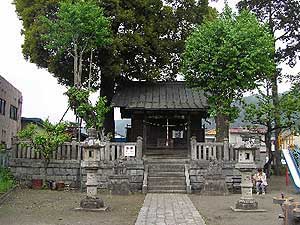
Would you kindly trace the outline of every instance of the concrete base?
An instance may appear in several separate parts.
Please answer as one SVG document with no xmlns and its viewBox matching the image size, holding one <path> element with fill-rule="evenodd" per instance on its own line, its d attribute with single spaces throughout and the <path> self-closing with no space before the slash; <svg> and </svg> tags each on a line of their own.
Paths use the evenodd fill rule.
<svg viewBox="0 0 300 225">
<path fill-rule="evenodd" d="M 102 199 L 98 198 L 96 198 L 86 197 L 86 198 L 81 200 L 80 203 L 80 208 L 89 209 L 89 210 L 92 209 L 97 209 L 104 208 L 104 203 Z"/>
<path fill-rule="evenodd" d="M 235 206 L 236 209 L 247 210 L 254 210 L 258 209 L 258 202 L 253 198 L 242 198 L 244 197 L 240 198 L 237 202 Z"/>
<path fill-rule="evenodd" d="M 232 211 L 237 212 L 246 212 L 250 213 L 261 212 L 267 212 L 267 210 L 263 209 L 246 209 L 248 210 L 244 209 L 236 209 L 236 208 L 232 206 L 230 207 Z"/>
<path fill-rule="evenodd" d="M 76 211 L 82 211 L 97 212 L 102 212 L 110 210 L 109 209 L 109 207 L 95 208 L 97 209 L 87 208 L 82 208 L 81 207 L 73 209 Z"/>
</svg>

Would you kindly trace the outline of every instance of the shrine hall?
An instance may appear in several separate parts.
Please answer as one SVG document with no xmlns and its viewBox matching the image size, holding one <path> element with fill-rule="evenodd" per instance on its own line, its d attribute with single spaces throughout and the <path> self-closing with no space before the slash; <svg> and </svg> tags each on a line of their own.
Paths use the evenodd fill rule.
<svg viewBox="0 0 300 225">
<path fill-rule="evenodd" d="M 118 88 L 116 93 L 112 101 L 112 106 L 120 108 L 121 116 L 124 119 L 131 119 L 131 126 L 127 127 L 126 142 L 135 142 L 138 136 L 143 138 L 143 156 L 161 155 L 179 157 L 190 157 L 190 137 L 195 136 L 198 142 L 204 142 L 205 138 L 205 132 L 202 120 L 208 117 L 208 106 L 206 98 L 203 91 L 200 91 L 189 88 L 184 82 L 178 81 L 173 82 L 131 82 Z"/>
</svg>

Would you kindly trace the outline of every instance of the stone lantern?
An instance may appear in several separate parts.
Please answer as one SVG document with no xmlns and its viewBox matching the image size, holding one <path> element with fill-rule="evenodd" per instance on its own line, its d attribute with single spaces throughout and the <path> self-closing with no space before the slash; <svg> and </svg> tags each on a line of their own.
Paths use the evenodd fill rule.
<svg viewBox="0 0 300 225">
<path fill-rule="evenodd" d="M 238 161 L 236 165 L 235 164 L 235 168 L 239 170 L 242 176 L 241 185 L 241 191 L 242 195 L 240 199 L 236 203 L 235 207 L 232 207 L 232 210 L 237 211 L 248 211 L 246 212 L 253 211 L 264 211 L 266 210 L 258 209 L 258 202 L 253 198 L 252 191 L 253 186 L 252 179 L 252 171 L 257 168 L 256 167 L 254 160 L 254 155 L 257 148 L 253 147 L 239 147 L 238 149 L 237 147 L 238 153 Z"/>
<path fill-rule="evenodd" d="M 99 168 L 100 158 L 100 148 L 103 148 L 105 145 L 105 143 L 101 143 L 97 137 L 97 130 L 91 127 L 88 131 L 88 137 L 83 144 L 83 159 L 82 166 L 86 171 L 87 175 L 87 179 L 86 186 L 87 194 L 85 199 L 81 200 L 80 205 L 80 209 L 87 210 L 98 211 L 105 210 L 104 203 L 102 199 L 97 196 L 98 179 L 97 174 Z"/>
</svg>

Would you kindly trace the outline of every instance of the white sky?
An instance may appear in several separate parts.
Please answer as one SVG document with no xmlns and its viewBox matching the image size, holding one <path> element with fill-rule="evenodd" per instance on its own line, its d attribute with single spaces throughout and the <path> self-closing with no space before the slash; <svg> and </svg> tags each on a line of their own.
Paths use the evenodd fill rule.
<svg viewBox="0 0 300 225">
<path fill-rule="evenodd" d="M 58 122 L 67 108 L 67 99 L 63 94 L 66 90 L 66 88 L 58 84 L 55 78 L 45 70 L 37 68 L 37 66 L 26 61 L 23 57 L 21 50 L 21 46 L 23 42 L 23 38 L 21 35 L 21 21 L 19 21 L 15 12 L 15 8 L 12 4 L 12 0 L 0 0 L 0 26 L 3 32 L 0 36 L 0 75 L 2 76 L 22 92 L 23 96 L 23 111 L 22 116 L 27 117 L 38 117 L 44 119 L 48 117 L 51 121 Z M 216 7 L 219 11 L 224 5 L 223 1 L 218 1 L 220 2 L 211 4 Z M 288 84 L 280 84 L 280 91 L 284 91 L 288 90 L 289 86 Z M 293 74 L 300 71 L 300 66 L 298 62 L 297 67 L 291 70 Z M 70 120 L 74 119 L 73 113 L 68 113 L 65 119 Z M 232 8 L 238 0 L 229 0 L 229 4 Z"/>
</svg>

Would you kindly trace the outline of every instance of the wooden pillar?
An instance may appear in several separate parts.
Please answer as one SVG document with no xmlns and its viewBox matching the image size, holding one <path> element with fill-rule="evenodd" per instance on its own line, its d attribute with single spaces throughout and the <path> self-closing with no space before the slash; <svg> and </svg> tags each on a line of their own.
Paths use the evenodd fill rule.
<svg viewBox="0 0 300 225">
<path fill-rule="evenodd" d="M 191 141 L 190 143 L 191 137 L 191 126 L 190 128 L 191 120 L 190 115 L 188 112 L 187 119 L 187 147 L 188 145 L 187 150 L 187 152 L 188 150 L 187 155 L 189 159 L 191 155 Z"/>
</svg>

